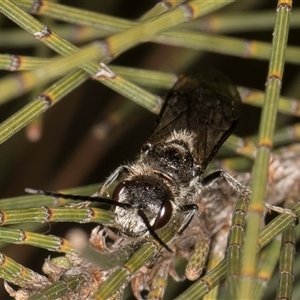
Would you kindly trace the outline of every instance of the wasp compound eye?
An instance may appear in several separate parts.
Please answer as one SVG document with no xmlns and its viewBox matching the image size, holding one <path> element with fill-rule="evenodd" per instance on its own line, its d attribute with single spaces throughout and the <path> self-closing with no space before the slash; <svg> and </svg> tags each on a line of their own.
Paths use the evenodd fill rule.
<svg viewBox="0 0 300 300">
<path fill-rule="evenodd" d="M 160 229 L 168 223 L 172 215 L 172 205 L 170 200 L 168 199 L 166 199 L 162 204 L 161 208 L 153 226 L 153 229 L 156 230 Z"/>
<path fill-rule="evenodd" d="M 116 201 L 119 201 L 120 199 L 121 194 L 124 193 L 125 190 L 127 185 L 128 185 L 126 181 L 123 181 L 119 183 L 115 188 L 112 195 L 112 199 Z"/>
</svg>

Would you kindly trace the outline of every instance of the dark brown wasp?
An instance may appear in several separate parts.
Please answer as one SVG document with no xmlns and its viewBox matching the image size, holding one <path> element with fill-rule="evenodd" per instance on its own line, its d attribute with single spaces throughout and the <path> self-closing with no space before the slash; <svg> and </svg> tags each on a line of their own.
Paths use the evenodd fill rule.
<svg viewBox="0 0 300 300">
<path fill-rule="evenodd" d="M 140 157 L 133 163 L 120 166 L 110 175 L 96 194 L 92 197 L 59 194 L 55 193 L 29 189 L 27 192 L 81 200 L 95 201 L 112 205 L 114 209 L 116 223 L 121 234 L 132 237 L 139 237 L 152 235 L 165 249 L 172 251 L 159 237 L 156 231 L 170 222 L 182 220 L 177 233 L 181 234 L 187 228 L 198 208 L 196 203 L 205 187 L 210 186 L 220 178 L 226 179 L 234 187 L 239 186 L 233 178 L 223 171 L 217 171 L 203 178 L 203 174 L 208 164 L 215 155 L 220 147 L 232 132 L 240 115 L 241 101 L 237 91 L 229 79 L 217 72 L 208 71 L 204 73 L 181 77 L 168 94 L 159 115 L 153 131 L 148 141 L 142 147 Z M 111 199 L 102 198 L 104 194 L 115 181 L 119 182 L 113 192 Z"/>
</svg>

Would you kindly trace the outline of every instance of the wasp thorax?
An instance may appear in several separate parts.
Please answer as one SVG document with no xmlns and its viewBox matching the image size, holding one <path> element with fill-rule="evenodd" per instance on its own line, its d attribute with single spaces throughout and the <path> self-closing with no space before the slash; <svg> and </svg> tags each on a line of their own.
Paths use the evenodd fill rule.
<svg viewBox="0 0 300 300">
<path fill-rule="evenodd" d="M 151 159 L 156 159 L 162 164 L 173 169 L 192 169 L 194 164 L 194 160 L 189 150 L 187 145 L 177 140 L 166 143 L 158 143 L 154 145 L 150 145 L 148 144 L 143 147 L 142 151 L 144 151 L 146 156 Z"/>
<path fill-rule="evenodd" d="M 173 208 L 172 203 L 174 201 L 172 193 L 168 186 L 164 182 L 162 179 L 155 176 L 141 176 L 134 176 L 131 180 L 126 180 L 119 183 L 114 190 L 112 197 L 113 200 L 129 204 L 131 208 L 126 209 L 118 207 L 115 208 L 117 224 L 120 224 L 120 228 L 123 233 L 129 236 L 139 236 L 148 231 L 147 224 L 154 230 L 160 229 L 168 223 L 172 215 Z"/>
</svg>

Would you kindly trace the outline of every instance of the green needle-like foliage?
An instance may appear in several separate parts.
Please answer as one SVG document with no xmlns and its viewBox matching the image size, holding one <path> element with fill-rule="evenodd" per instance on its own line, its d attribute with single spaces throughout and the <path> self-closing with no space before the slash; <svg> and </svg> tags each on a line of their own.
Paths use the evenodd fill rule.
<svg viewBox="0 0 300 300">
<path fill-rule="evenodd" d="M 0 299 L 8 299 L 7 289 L 13 297 L 21 297 L 8 285 L 12 283 L 23 288 L 24 299 L 53 299 L 73 295 L 83 299 L 89 297 L 89 287 L 95 291 L 94 299 L 128 299 L 133 296 L 131 290 L 125 287 L 130 281 L 130 276 L 144 266 L 150 267 L 161 245 L 151 238 L 143 244 L 137 243 L 97 256 L 97 252 L 90 248 L 86 238 L 80 239 L 81 234 L 73 231 L 79 228 L 89 236 L 99 232 L 93 227 L 100 225 L 115 226 L 113 212 L 97 205 L 77 205 L 76 201 L 40 196 L 25 195 L 24 189 L 28 187 L 84 195 L 93 195 L 108 175 L 121 164 L 135 159 L 141 146 L 147 139 L 167 92 L 177 80 L 180 74 L 201 70 L 208 66 L 221 70 L 237 85 L 243 104 L 242 114 L 235 132 L 227 140 L 209 169 L 224 168 L 250 187 L 252 191 L 250 198 L 227 194 L 231 211 L 227 218 L 233 222 L 224 232 L 229 235 L 226 253 L 209 252 L 209 261 L 200 279 L 187 289 L 185 282 L 169 281 L 163 299 L 282 299 L 300 298 L 300 289 L 295 283 L 299 278 L 299 229 L 296 218 L 300 216 L 298 204 L 300 180 L 299 120 L 300 112 L 300 45 L 299 41 L 300 5 L 297 1 L 204 1 L 101 1 L 2 0 L 0 4 L 0 134 L 0 197 L 0 279 L 7 281 L 4 286 L 0 280 Z M 162 287 L 170 273 L 156 266 L 160 271 L 154 278 L 153 286 Z M 287 209 L 268 215 L 263 205 L 266 200 Z M 161 233 L 164 242 L 172 240 L 177 229 L 172 226 L 166 226 Z M 175 259 L 174 266 L 181 277 L 186 263 Z M 106 282 L 93 288 L 91 278 L 101 278 Z M 53 269 L 60 274 L 67 269 L 69 273 L 55 277 Z M 60 253 L 58 258 L 46 260 L 49 255 L 54 256 Z M 98 273 L 100 266 L 106 270 Z M 84 258 L 76 256 L 81 252 Z"/>
</svg>

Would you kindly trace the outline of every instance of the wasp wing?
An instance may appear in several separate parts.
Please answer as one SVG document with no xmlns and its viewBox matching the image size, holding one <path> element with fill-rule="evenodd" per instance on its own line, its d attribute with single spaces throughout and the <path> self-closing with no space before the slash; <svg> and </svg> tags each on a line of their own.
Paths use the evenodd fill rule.
<svg viewBox="0 0 300 300">
<path fill-rule="evenodd" d="M 194 137 L 194 153 L 192 153 L 197 163 L 204 169 L 217 152 L 220 147 L 232 132 L 240 115 L 241 101 L 237 90 L 229 79 L 217 71 L 210 70 L 204 73 L 197 73 L 191 76 L 180 78 L 168 94 L 159 115 L 153 131 L 150 137 L 149 142 L 153 144 L 164 141 L 170 134 L 174 130 L 178 132 L 184 130 L 189 133 Z"/>
</svg>

